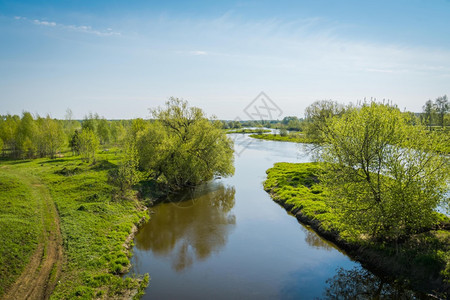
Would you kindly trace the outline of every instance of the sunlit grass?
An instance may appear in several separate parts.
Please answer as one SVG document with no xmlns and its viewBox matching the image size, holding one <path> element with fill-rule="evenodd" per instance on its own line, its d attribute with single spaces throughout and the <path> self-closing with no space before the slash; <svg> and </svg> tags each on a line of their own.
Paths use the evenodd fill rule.
<svg viewBox="0 0 450 300">
<path fill-rule="evenodd" d="M 124 243 L 132 228 L 146 213 L 143 208 L 136 200 L 124 199 L 117 199 L 113 197 L 116 188 L 108 183 L 108 171 L 115 168 L 121 156 L 114 148 L 98 154 L 97 163 L 93 165 L 82 162 L 79 156 L 71 156 L 69 152 L 64 153 L 65 157 L 52 160 L 48 159 L 38 159 L 17 164 L 15 161 L 3 162 L 9 168 L 14 169 L 19 168 L 23 171 L 38 177 L 47 186 L 59 212 L 63 242 L 65 262 L 60 282 L 57 286 L 52 297 L 56 299 L 108 297 L 120 295 L 132 289 L 138 291 L 141 281 L 134 279 L 123 279 L 117 275 L 126 271 L 129 265 L 129 252 L 124 248 Z M 25 247 L 23 256 L 29 255 L 36 245 L 36 228 L 32 226 L 35 216 L 30 212 L 36 210 L 29 198 L 29 192 L 26 188 L 6 177 L 11 183 L 0 185 L 6 189 L 1 195 L 0 201 L 4 202 L 14 197 L 20 200 L 14 207 L 15 213 L 14 218 L 23 219 L 23 223 L 8 221 L 18 235 L 24 235 L 31 231 L 30 237 L 24 240 Z M 10 282 L 14 278 L 8 275 L 4 276 Z M 2 241 L 6 241 L 10 246 L 11 242 L 2 236 Z M 17 235 L 13 241 L 19 240 Z M 2 221 L 8 219 L 1 217 Z"/>
</svg>

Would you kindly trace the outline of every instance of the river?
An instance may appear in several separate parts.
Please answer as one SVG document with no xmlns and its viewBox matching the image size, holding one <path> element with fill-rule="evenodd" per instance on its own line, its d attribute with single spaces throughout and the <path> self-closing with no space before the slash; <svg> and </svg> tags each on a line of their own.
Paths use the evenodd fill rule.
<svg viewBox="0 0 450 300">
<path fill-rule="evenodd" d="M 407 298 L 413 297 L 410 292 L 395 289 L 351 259 L 332 244 L 324 240 L 313 231 L 302 225 L 271 199 L 263 189 L 263 182 L 266 177 L 265 171 L 276 162 L 310 162 L 311 158 L 300 144 L 252 139 L 246 134 L 229 135 L 235 140 L 235 173 L 233 177 L 216 179 L 193 190 L 185 191 L 152 208 L 150 221 L 141 228 L 135 238 L 130 274 L 149 273 L 151 279 L 143 299 L 307 299 L 321 298 L 349 299 L 364 295 L 361 299 L 370 299 L 378 295 L 390 298 L 402 294 Z"/>
</svg>

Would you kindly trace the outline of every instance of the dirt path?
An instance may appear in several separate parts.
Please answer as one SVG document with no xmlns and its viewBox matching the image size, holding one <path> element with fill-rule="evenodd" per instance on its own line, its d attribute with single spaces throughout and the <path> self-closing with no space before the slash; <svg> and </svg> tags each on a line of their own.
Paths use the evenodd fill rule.
<svg viewBox="0 0 450 300">
<path fill-rule="evenodd" d="M 62 268 L 63 253 L 62 242 L 58 212 L 47 188 L 34 176 L 14 170 L 9 170 L 21 177 L 21 180 L 32 188 L 32 192 L 36 198 L 40 200 L 39 206 L 41 206 L 43 230 L 39 244 L 30 261 L 20 276 L 4 295 L 4 299 L 48 299 L 56 285 Z"/>
</svg>

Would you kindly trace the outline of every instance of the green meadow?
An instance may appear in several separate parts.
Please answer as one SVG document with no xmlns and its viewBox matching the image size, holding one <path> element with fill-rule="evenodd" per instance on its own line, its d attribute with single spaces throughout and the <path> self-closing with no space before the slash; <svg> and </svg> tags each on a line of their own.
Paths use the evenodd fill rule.
<svg viewBox="0 0 450 300">
<path fill-rule="evenodd" d="M 139 223 L 142 218 L 148 218 L 145 208 L 133 197 L 126 198 L 114 197 L 116 190 L 108 181 L 108 172 L 116 167 L 121 155 L 116 149 L 98 154 L 96 165 L 82 162 L 79 156 L 71 156 L 70 152 L 64 153 L 64 157 L 53 159 L 44 158 L 40 159 L 15 161 L 2 161 L 0 165 L 1 191 L 0 208 L 2 227 L 8 230 L 1 232 L 2 243 L 0 247 L 2 272 L 0 284 L 2 293 L 22 271 L 39 241 L 40 224 L 39 219 L 40 210 L 39 201 L 32 192 L 35 186 L 27 184 L 26 177 L 32 176 L 38 179 L 48 190 L 57 208 L 59 215 L 64 253 L 63 270 L 52 296 L 55 299 L 79 298 L 83 299 L 115 297 L 127 295 L 137 295 L 148 283 L 148 275 L 143 278 L 122 278 L 120 275 L 126 272 L 130 264 L 129 259 L 131 254 L 127 249 L 126 241 L 134 225 Z"/>
</svg>

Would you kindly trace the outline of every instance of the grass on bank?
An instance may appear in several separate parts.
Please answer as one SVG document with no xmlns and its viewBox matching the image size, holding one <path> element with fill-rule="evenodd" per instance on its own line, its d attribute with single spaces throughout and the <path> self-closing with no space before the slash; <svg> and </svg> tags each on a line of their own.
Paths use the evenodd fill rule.
<svg viewBox="0 0 450 300">
<path fill-rule="evenodd" d="M 231 129 L 226 131 L 226 134 L 237 133 L 245 134 L 248 133 L 257 133 L 261 134 L 262 133 L 269 132 L 272 130 L 266 129 Z"/>
<path fill-rule="evenodd" d="M 79 156 L 70 156 L 70 153 L 65 153 L 66 157 L 55 159 L 39 159 L 28 161 L 10 161 L 1 163 L 11 169 L 18 168 L 39 178 L 47 187 L 57 207 L 60 219 L 65 259 L 61 277 L 52 295 L 52 299 L 70 299 L 77 298 L 82 299 L 122 297 L 132 294 L 139 290 L 148 282 L 148 274 L 143 280 L 132 278 L 123 279 L 119 275 L 126 271 L 130 264 L 129 259 L 130 254 L 124 244 L 134 225 L 147 215 L 140 203 L 133 199 L 122 199 L 113 197 L 116 191 L 115 187 L 108 183 L 108 172 L 117 166 L 120 156 L 113 150 L 98 154 L 97 161 L 94 165 L 82 162 Z M 9 191 L 1 195 L 7 198 L 15 197 Z M 30 204 L 24 203 L 23 208 L 28 208 Z M 11 230 L 16 230 L 17 225 L 12 225 Z M 6 274 L 7 279 L 13 274 Z"/>
<path fill-rule="evenodd" d="M 290 134 L 284 136 L 277 134 L 254 134 L 250 135 L 250 137 L 258 139 L 268 140 L 277 141 L 293 142 L 298 143 L 313 143 L 313 141 L 305 136 L 304 134 L 300 133 L 288 133 Z"/>
<path fill-rule="evenodd" d="M 273 168 L 267 170 L 267 179 L 264 184 L 265 190 L 269 192 L 274 200 L 283 204 L 287 209 L 295 214 L 299 213 L 320 232 L 329 237 L 334 237 L 337 243 L 349 245 L 363 261 L 380 268 L 385 273 L 408 280 L 417 287 L 426 291 L 437 287 L 439 293 L 444 295 L 449 293 L 450 277 L 450 232 L 446 230 L 431 230 L 413 235 L 402 243 L 398 249 L 392 245 L 370 242 L 362 238 L 358 240 L 352 239 L 346 233 L 338 218 L 327 203 L 327 192 L 319 184 L 317 175 L 322 171 L 318 163 L 303 163 L 299 164 L 287 163 L 276 163 Z M 449 218 L 440 214 L 441 222 L 450 223 Z"/>
<path fill-rule="evenodd" d="M 9 174 L 0 168 L 0 269 L 0 299 L 8 287 L 19 277 L 34 251 L 35 251 L 41 237 L 42 229 L 42 223 L 40 219 L 42 210 L 39 199 L 36 199 L 28 185 L 24 183 L 14 174 Z"/>
</svg>

